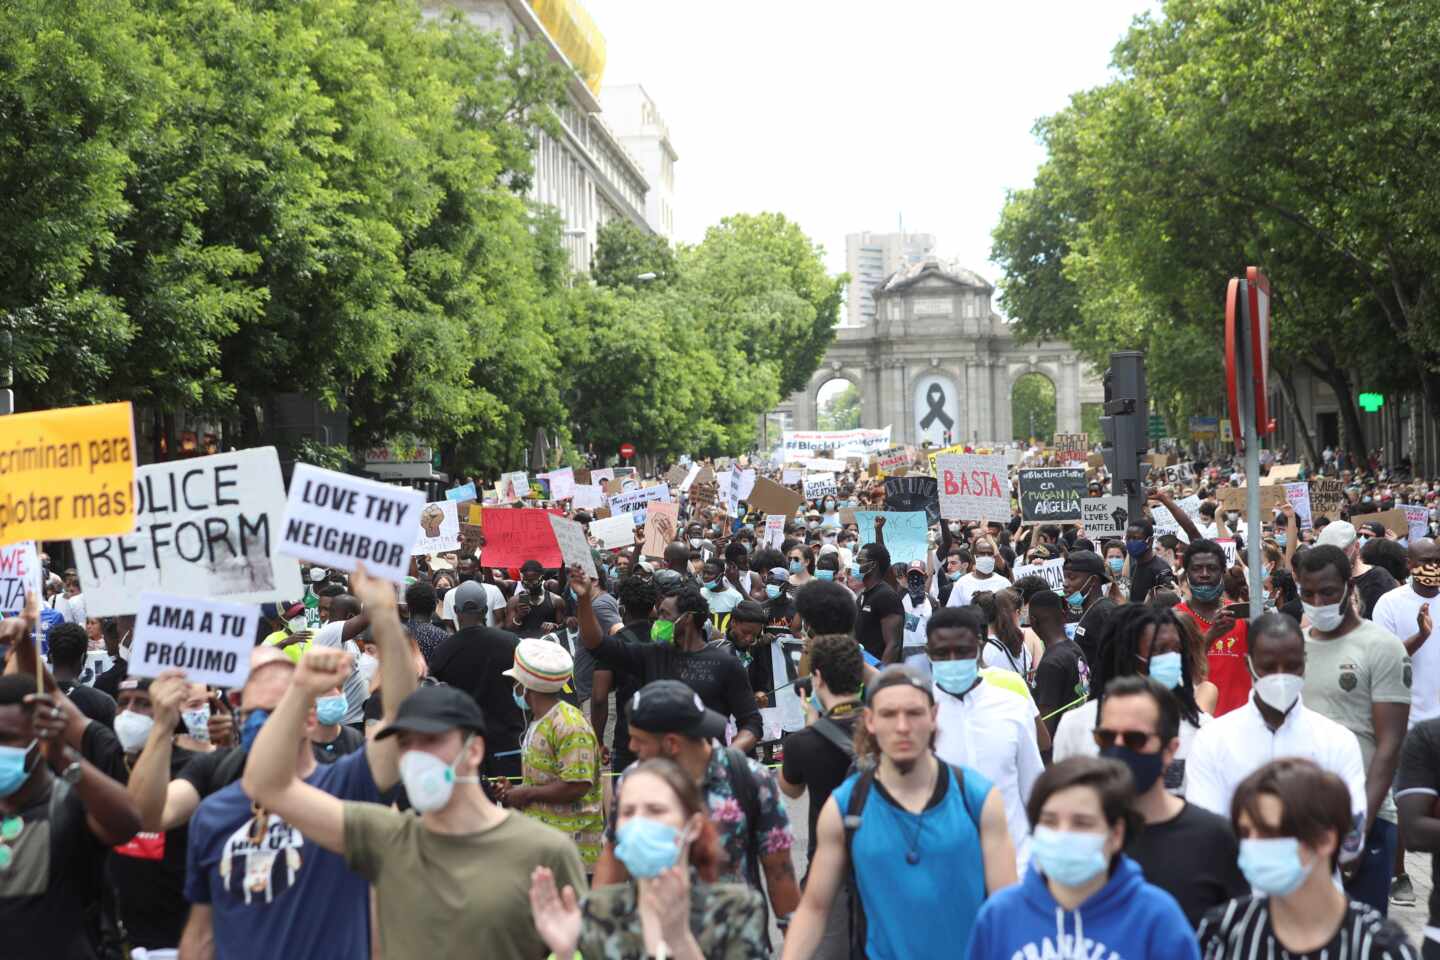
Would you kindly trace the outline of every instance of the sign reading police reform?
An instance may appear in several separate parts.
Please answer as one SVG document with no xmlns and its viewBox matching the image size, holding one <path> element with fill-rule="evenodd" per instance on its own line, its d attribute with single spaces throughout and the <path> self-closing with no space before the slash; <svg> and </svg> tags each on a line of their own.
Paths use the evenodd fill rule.
<svg viewBox="0 0 1440 960">
<path fill-rule="evenodd" d="M 1019 497 L 1023 521 L 1047 522 L 1076 521 L 1081 520 L 1081 501 L 1086 492 L 1085 467 L 1044 467 L 1019 470 L 1018 475 Z"/>
<path fill-rule="evenodd" d="M 303 591 L 297 561 L 276 553 L 278 527 L 285 508 L 285 492 L 277 453 L 273 446 L 144 466 L 136 471 L 134 486 L 135 522 L 133 530 L 122 535 L 72 540 L 72 545 L 84 589 L 87 611 L 93 617 L 136 613 L 141 592 L 163 590 L 168 594 L 215 597 L 235 602 L 257 603 L 297 598 Z"/>
<path fill-rule="evenodd" d="M 279 548 L 285 554 L 352 573 L 358 563 L 364 563 L 369 573 L 403 584 L 412 548 L 420 532 L 419 515 L 425 504 L 425 493 L 297 463 L 292 477 Z"/>
<path fill-rule="evenodd" d="M 223 687 L 238 687 L 244 683 L 249 674 L 249 659 L 257 629 L 259 612 L 255 605 L 229 603 L 150 592 L 139 595 L 129 667 L 130 676 L 155 678 L 165 669 L 182 668 L 191 682 Z"/>
</svg>

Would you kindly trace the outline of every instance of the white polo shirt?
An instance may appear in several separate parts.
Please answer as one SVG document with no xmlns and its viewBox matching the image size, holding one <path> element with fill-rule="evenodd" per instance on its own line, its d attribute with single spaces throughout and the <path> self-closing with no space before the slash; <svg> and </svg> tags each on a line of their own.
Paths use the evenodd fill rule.
<svg viewBox="0 0 1440 960">
<path fill-rule="evenodd" d="M 1367 808 L 1365 770 L 1359 743 L 1352 731 L 1304 705 L 1303 698 L 1286 715 L 1278 730 L 1270 731 L 1252 697 L 1244 705 L 1210 721 L 1193 738 L 1186 768 L 1186 800 L 1229 819 L 1234 791 L 1244 779 L 1267 762 L 1284 757 L 1301 757 L 1340 777 L 1349 789 L 1355 826 L 1363 828 Z M 1359 852 L 1361 838 L 1357 832 L 1346 838 L 1342 858 L 1349 859 Z"/>
<path fill-rule="evenodd" d="M 938 710 L 938 729 L 935 746 L 936 755 L 944 762 L 973 769 L 992 781 L 1004 801 L 1007 823 L 1016 852 L 1018 868 L 1022 876 L 1028 864 L 1030 829 L 1025 806 L 1035 781 L 1044 769 L 1038 748 L 1032 709 L 1028 700 L 983 678 L 963 698 L 934 687 Z"/>
</svg>

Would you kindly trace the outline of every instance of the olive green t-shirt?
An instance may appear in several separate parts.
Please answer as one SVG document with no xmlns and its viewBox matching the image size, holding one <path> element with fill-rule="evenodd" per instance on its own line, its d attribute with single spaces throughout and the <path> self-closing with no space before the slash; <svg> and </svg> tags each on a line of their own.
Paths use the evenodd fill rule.
<svg viewBox="0 0 1440 960">
<path fill-rule="evenodd" d="M 1412 664 L 1402 641 L 1385 629 L 1367 620 L 1361 620 L 1358 626 L 1340 638 L 1327 640 L 1313 637 L 1310 629 L 1305 632 L 1306 665 L 1302 695 L 1304 705 L 1349 729 L 1359 742 L 1367 772 L 1377 744 L 1371 705 L 1378 703 L 1411 704 Z M 1392 823 L 1397 822 L 1394 801 L 1388 792 L 1376 817 Z"/>
<path fill-rule="evenodd" d="M 502 822 L 482 832 L 468 835 L 438 834 L 425 829 L 418 816 L 371 803 L 344 803 L 344 844 L 347 865 L 375 885 L 381 957 L 391 960 L 434 957 L 486 956 L 541 960 L 550 954 L 535 930 L 528 900 L 533 868 L 544 865 L 554 873 L 557 889 L 572 885 L 579 897 L 586 893 L 585 875 L 578 852 L 569 837 L 522 814 L 510 812 Z"/>
</svg>

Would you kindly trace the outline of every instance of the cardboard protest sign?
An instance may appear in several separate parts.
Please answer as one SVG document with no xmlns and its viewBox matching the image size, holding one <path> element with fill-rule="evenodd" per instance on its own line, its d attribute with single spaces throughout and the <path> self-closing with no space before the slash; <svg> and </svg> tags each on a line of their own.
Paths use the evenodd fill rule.
<svg viewBox="0 0 1440 960">
<path fill-rule="evenodd" d="M 665 546 L 679 538 L 678 510 L 679 504 L 672 502 L 658 502 L 648 504 L 645 515 L 643 556 L 658 558 L 663 557 Z"/>
<path fill-rule="evenodd" d="M 672 471 L 672 477 L 676 470 L 683 470 L 683 475 L 678 484 L 678 489 L 683 493 L 688 493 L 692 485 L 699 477 L 702 469 L 700 464 L 692 462 L 688 468 L 675 467 Z M 675 486 L 675 481 L 671 480 L 671 485 Z"/>
<path fill-rule="evenodd" d="M 585 533 L 584 527 L 579 523 L 553 514 L 547 513 L 552 532 L 566 568 L 577 564 L 592 578 L 596 577 L 597 573 L 591 548 Z"/>
<path fill-rule="evenodd" d="M 1408 538 L 1411 542 L 1429 536 L 1428 509 L 1422 505 L 1402 505 L 1397 508 L 1405 512 L 1407 524 Z"/>
<path fill-rule="evenodd" d="M 764 545 L 772 547 L 777 550 L 781 549 L 785 536 L 785 525 L 787 516 L 779 514 L 768 514 L 765 518 L 763 541 Z"/>
<path fill-rule="evenodd" d="M 460 542 L 460 525 L 457 502 L 447 501 L 426 503 L 418 516 L 419 532 L 417 538 L 411 549 L 411 555 L 429 555 L 458 549 Z"/>
<path fill-rule="evenodd" d="M 1081 501 L 1085 496 L 1087 488 L 1084 467 L 1041 467 L 1019 470 L 1017 478 L 1022 519 L 1028 522 L 1052 522 L 1077 521 L 1081 519 Z"/>
<path fill-rule="evenodd" d="M 938 482 L 934 477 L 921 476 L 890 477 L 885 480 L 885 501 L 887 509 L 900 512 L 923 511 L 927 516 L 927 522 L 932 524 L 940 522 L 940 508 L 938 490 Z"/>
<path fill-rule="evenodd" d="M 1312 508 L 1309 485 L 1303 482 L 1287 483 L 1283 485 L 1288 502 L 1294 507 L 1297 519 L 1302 529 L 1309 529 L 1311 525 L 1311 516 Z"/>
<path fill-rule="evenodd" d="M 872 460 L 872 466 L 882 472 L 889 473 L 901 468 L 908 468 L 912 461 L 912 455 L 909 448 L 903 447 L 892 447 L 877 453 Z"/>
<path fill-rule="evenodd" d="M 1058 462 L 1063 465 L 1085 463 L 1089 451 L 1088 433 L 1079 433 L 1077 434 L 1055 434 L 1054 439 L 1054 445 Z"/>
<path fill-rule="evenodd" d="M 889 552 L 893 563 L 925 562 L 928 555 L 928 521 L 924 511 L 904 512 L 882 512 L 856 510 L 855 517 L 861 546 L 875 542 L 875 518 L 881 516 L 886 519 L 883 530 L 885 546 Z"/>
<path fill-rule="evenodd" d="M 1027 576 L 1041 576 L 1055 592 L 1063 592 L 1064 586 L 1064 557 L 1057 557 L 1038 564 L 1027 564 L 1017 565 L 1014 569 L 1014 579 L 1017 581 Z"/>
<path fill-rule="evenodd" d="M 791 517 L 804 505 L 805 499 L 803 494 L 776 483 L 768 478 L 758 476 L 748 501 L 751 508 L 768 516 L 777 515 L 782 517 Z"/>
<path fill-rule="evenodd" d="M 1128 498 L 1124 496 L 1085 497 L 1081 502 L 1081 521 L 1086 535 L 1092 538 L 1109 536 L 1124 537 L 1128 524 Z"/>
<path fill-rule="evenodd" d="M 425 505 L 423 492 L 322 469 L 308 464 L 297 464 L 292 479 L 278 546 L 279 553 L 349 572 L 361 561 L 371 574 L 402 584 L 408 572 L 410 551 L 420 532 L 419 517 Z"/>
<path fill-rule="evenodd" d="M 123 535 L 71 540 L 90 616 L 112 616 L 136 613 L 140 593 L 150 591 L 257 604 L 298 598 L 303 591 L 298 562 L 277 552 L 286 497 L 278 456 L 273 446 L 142 466 L 136 471 L 133 486 L 134 521 Z M 402 489 L 376 483 L 385 490 Z"/>
<path fill-rule="evenodd" d="M 480 499 L 474 482 L 473 482 L 447 490 L 445 494 L 446 500 L 457 502 Z"/>
<path fill-rule="evenodd" d="M 1393 532 L 1397 538 L 1404 538 L 1409 536 L 1409 522 L 1403 509 L 1397 508 L 1386 511 L 1367 514 L 1351 517 L 1351 522 L 1357 529 L 1364 524 L 1370 522 L 1377 522 L 1381 524 L 1389 531 Z"/>
<path fill-rule="evenodd" d="M 838 493 L 838 486 L 834 473 L 826 473 L 808 474 L 804 480 L 804 498 L 811 500 L 822 499 L 827 496 L 835 497 Z"/>
<path fill-rule="evenodd" d="M 590 536 L 604 549 L 629 548 L 635 544 L 635 526 L 629 514 L 619 514 L 613 516 L 592 520 L 589 526 Z"/>
<path fill-rule="evenodd" d="M 943 454 L 936 458 L 941 514 L 945 519 L 1008 521 L 1012 515 L 1010 503 L 1010 484 L 1004 456 L 997 454 Z"/>
<path fill-rule="evenodd" d="M 547 510 L 535 508 L 488 510 L 485 515 L 485 545 L 482 551 L 482 563 L 484 567 L 501 568 L 518 567 L 528 560 L 536 560 L 548 569 L 559 568 L 565 562 L 549 519 L 554 515 Z"/>
<path fill-rule="evenodd" d="M 1086 465 L 1090 468 L 1100 468 L 1104 466 L 1104 458 L 1103 454 L 1097 454 L 1093 453 L 1086 456 Z"/>
<path fill-rule="evenodd" d="M 673 487 L 681 488 L 684 483 L 685 479 L 689 476 L 692 469 L 698 474 L 698 465 L 694 464 L 686 465 L 677 463 L 671 466 L 665 477 L 666 482 Z"/>
<path fill-rule="evenodd" d="M 1157 505 L 1151 508 L 1155 537 L 1172 533 L 1188 543 L 1188 536 L 1184 532 L 1174 514 L 1165 506 Z M 1198 517 L 1201 500 L 1196 494 L 1175 501 L 1175 506 L 1192 519 Z"/>
<path fill-rule="evenodd" d="M 592 484 L 575 484 L 572 499 L 572 507 L 577 510 L 584 509 L 594 509 L 605 505 L 605 496 L 599 488 Z"/>
<path fill-rule="evenodd" d="M 41 566 L 35 545 L 31 540 L 0 548 L 0 616 L 18 616 L 24 611 L 26 592 L 41 596 Z"/>
<path fill-rule="evenodd" d="M 1298 479 L 1302 464 L 1295 463 L 1293 464 L 1279 464 L 1272 466 L 1268 474 L 1261 479 L 1261 483 L 1274 484 Z"/>
<path fill-rule="evenodd" d="M 133 529 L 135 460 L 132 408 L 127 402 L 55 409 L 0 417 L 0 546 L 27 540 L 38 541 L 124 533 Z"/>
<path fill-rule="evenodd" d="M 719 499 L 718 484 L 713 480 L 708 482 L 697 478 L 692 484 L 688 494 L 688 500 L 693 510 L 705 507 L 713 507 Z"/>
<path fill-rule="evenodd" d="M 1338 479 L 1324 478 L 1314 478 L 1309 483 L 1312 516 L 1323 516 L 1331 520 L 1341 519 L 1341 511 L 1345 501 L 1342 481 Z"/>
<path fill-rule="evenodd" d="M 1226 511 L 1237 511 L 1243 515 L 1247 509 L 1248 487 L 1227 487 L 1218 491 L 1218 498 L 1221 505 Z M 1286 502 L 1285 489 L 1282 485 L 1271 484 L 1258 486 L 1260 493 L 1261 509 L 1262 513 L 1275 511 Z"/>
<path fill-rule="evenodd" d="M 153 678 L 168 668 L 184 669 L 189 682 L 227 688 L 241 687 L 248 676 L 250 659 L 259 620 L 259 608 L 253 604 L 241 604 L 152 592 L 139 594 L 128 671 L 130 676 Z"/>
</svg>

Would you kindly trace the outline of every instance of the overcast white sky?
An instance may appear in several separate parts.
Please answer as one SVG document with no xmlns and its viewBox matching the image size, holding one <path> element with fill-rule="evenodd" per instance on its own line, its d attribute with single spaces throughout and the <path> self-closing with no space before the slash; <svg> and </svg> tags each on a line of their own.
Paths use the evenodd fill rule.
<svg viewBox="0 0 1440 960">
<path fill-rule="evenodd" d="M 994 280 L 998 271 L 989 262 L 990 238 L 1007 190 L 1028 186 L 1044 153 L 1030 132 L 1036 118 L 1062 109 L 1071 93 L 1107 80 L 1110 54 L 1134 15 L 1153 7 L 1143 0 L 1009 0 L 981 3 L 946 0 L 892 0 L 882 3 L 846 0 L 742 0 L 714 4 L 685 0 L 584 0 L 607 40 L 606 84 L 641 82 L 656 101 L 678 153 L 676 209 L 678 240 L 695 243 L 723 215 L 776 210 L 797 221 L 825 250 L 831 271 L 844 270 L 844 236 L 861 230 L 894 231 L 902 214 L 906 231 L 934 233 L 942 253 Z"/>
</svg>

